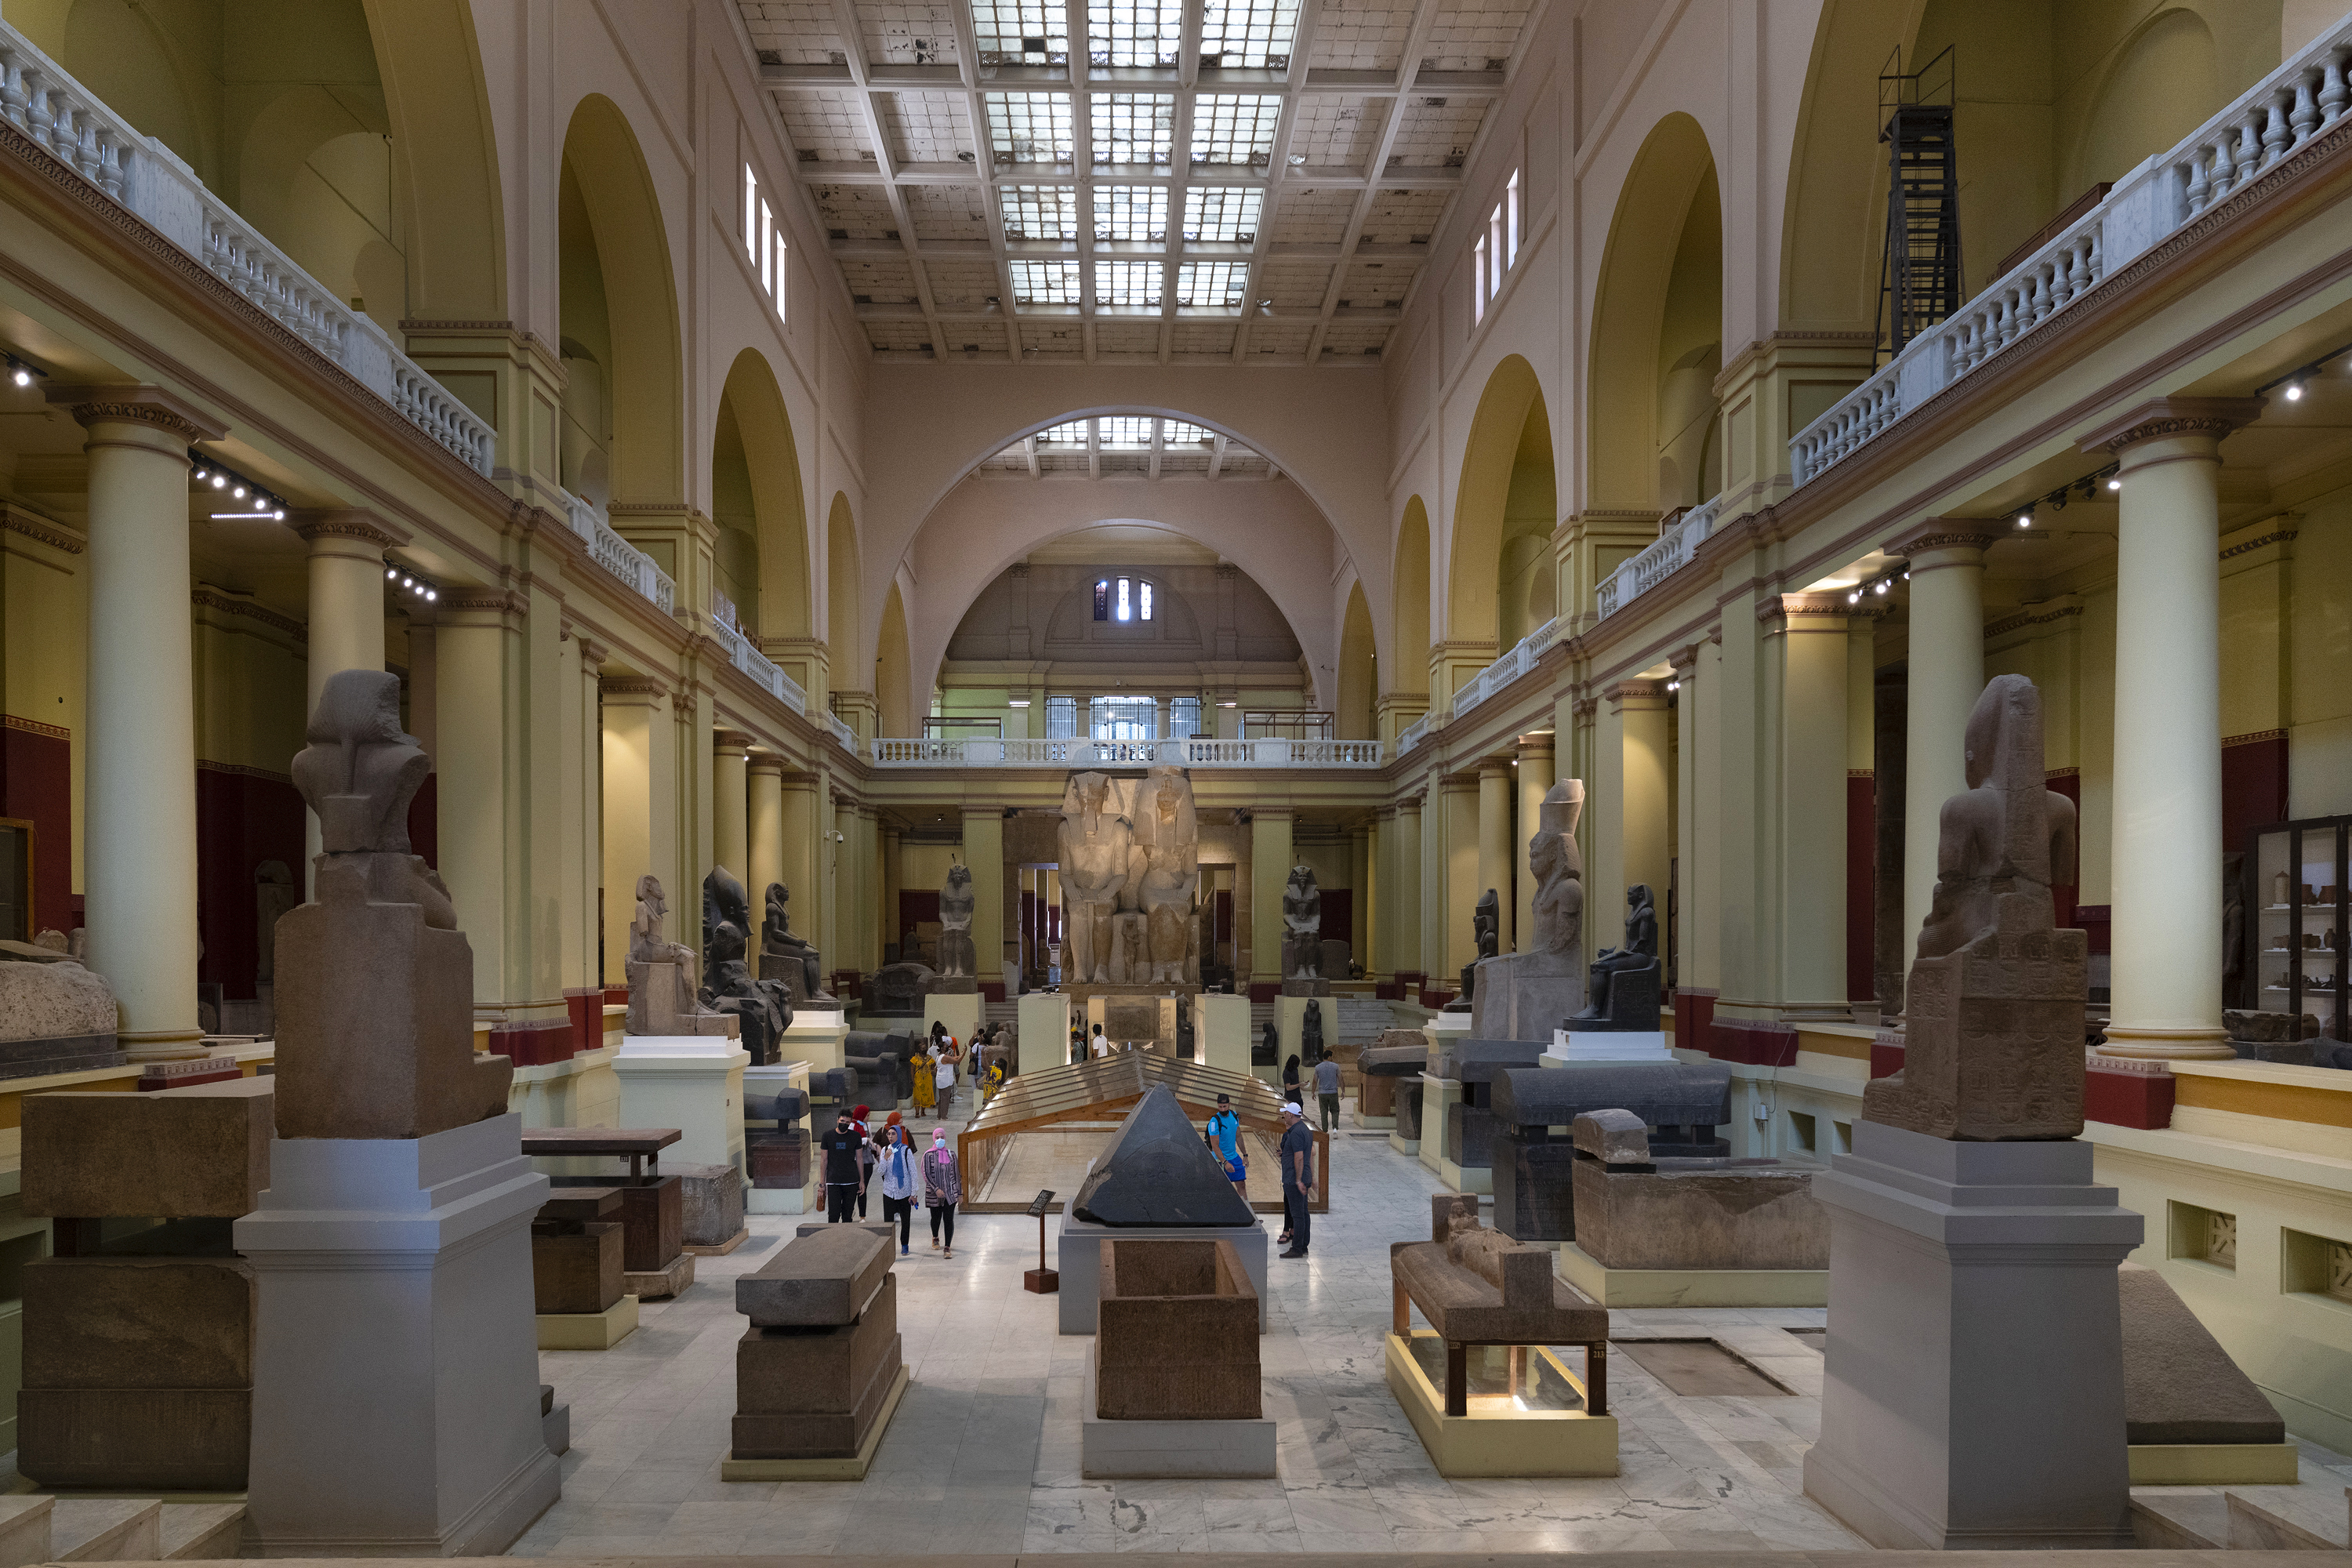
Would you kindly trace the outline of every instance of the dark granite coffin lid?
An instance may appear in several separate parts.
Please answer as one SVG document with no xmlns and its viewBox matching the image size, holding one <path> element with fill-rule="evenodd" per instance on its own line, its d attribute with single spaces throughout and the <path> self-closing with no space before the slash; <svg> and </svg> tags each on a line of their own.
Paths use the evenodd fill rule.
<svg viewBox="0 0 2352 1568">
<path fill-rule="evenodd" d="M 1425 1043 L 1418 1046 L 1375 1047 L 1362 1049 L 1357 1061 L 1360 1071 L 1370 1076 L 1406 1076 L 1418 1074 L 1425 1070 L 1431 1054 Z"/>
<path fill-rule="evenodd" d="M 1454 1061 L 1454 1076 L 1465 1083 L 1491 1082 L 1504 1068 L 1536 1068 L 1551 1041 L 1465 1038 L 1454 1042 L 1450 1052 Z"/>
<path fill-rule="evenodd" d="M 1559 1068 L 1512 1069 L 1496 1075 L 1492 1091 L 1492 1111 L 1501 1123 L 1514 1127 L 1570 1126 L 1580 1114 L 1605 1109 L 1625 1109 L 1651 1126 L 1724 1125 L 1729 1122 L 1729 1069 L 1722 1064 L 1622 1062 Z"/>
<path fill-rule="evenodd" d="M 1255 1214 L 1238 1194 L 1174 1094 L 1164 1085 L 1156 1085 L 1145 1094 L 1105 1148 L 1072 1203 L 1077 1219 L 1115 1226 L 1247 1226 L 1256 1224 Z"/>
</svg>

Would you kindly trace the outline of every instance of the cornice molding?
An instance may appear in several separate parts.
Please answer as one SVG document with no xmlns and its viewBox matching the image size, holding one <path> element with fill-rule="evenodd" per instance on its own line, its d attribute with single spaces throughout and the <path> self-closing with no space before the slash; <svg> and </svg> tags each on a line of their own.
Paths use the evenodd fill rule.
<svg viewBox="0 0 2352 1568">
<path fill-rule="evenodd" d="M 368 513 L 352 510 L 290 511 L 286 526 L 307 542 L 321 538 L 343 538 L 353 539 L 387 548 L 405 542 L 404 539 L 387 529 Z"/>
<path fill-rule="evenodd" d="M 649 677 L 628 676 L 599 679 L 598 687 L 600 696 L 642 696 L 658 699 L 666 697 L 670 689 L 666 682 Z"/>
<path fill-rule="evenodd" d="M 1756 614 L 1759 621 L 1837 618 L 1842 620 L 1860 614 L 1858 606 L 1848 605 L 1839 595 L 1821 593 L 1792 593 L 1767 596 L 1758 605 Z"/>
<path fill-rule="evenodd" d="M 252 620 L 286 634 L 299 643 L 307 643 L 307 626 L 304 623 L 209 585 L 200 585 L 192 591 L 191 601 L 194 605 Z"/>
<path fill-rule="evenodd" d="M 2227 560 L 2274 544 L 2293 543 L 2299 536 L 2300 514 L 2294 514 L 2278 528 L 2263 535 L 2221 549 L 2219 559 Z"/>
<path fill-rule="evenodd" d="M 17 533 L 68 554 L 82 554 L 87 547 L 87 539 L 51 521 L 28 512 L 12 503 L 0 503 L 0 529 Z"/>
<path fill-rule="evenodd" d="M 1923 519 L 1887 539 L 1882 547 L 1885 553 L 1917 563 L 1917 558 L 1932 552 L 1969 549 L 1981 553 L 2001 534 L 1990 520 L 1940 517 Z"/>
<path fill-rule="evenodd" d="M 2063 619 L 2081 616 L 2084 612 L 2084 605 L 2078 598 L 2068 601 L 2032 605 L 1987 624 L 1983 635 L 1989 638 L 2035 625 L 2050 624 Z"/>
<path fill-rule="evenodd" d="M 2206 436 L 2218 440 L 2259 417 L 2266 403 L 2262 397 L 2236 398 L 2159 397 L 2144 400 L 2126 413 L 2095 428 L 2079 440 L 2079 448 L 2086 452 L 2104 452 L 2120 458 L 2130 449 L 2150 441 L 2186 436 Z"/>
</svg>

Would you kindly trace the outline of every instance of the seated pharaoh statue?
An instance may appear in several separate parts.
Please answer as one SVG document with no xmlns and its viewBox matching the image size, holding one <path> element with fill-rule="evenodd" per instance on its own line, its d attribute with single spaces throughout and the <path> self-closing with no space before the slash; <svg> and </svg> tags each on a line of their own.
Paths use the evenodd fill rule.
<svg viewBox="0 0 2352 1568">
<path fill-rule="evenodd" d="M 329 679 L 305 731 L 309 744 L 292 762 L 293 779 L 320 824 L 315 900 L 289 911 L 276 926 L 276 1129 L 280 1139 L 419 1139 L 507 1113 L 512 1070 L 510 1059 L 473 1050 L 474 961 L 447 891 L 436 871 L 410 851 L 407 808 L 432 763 L 399 722 L 400 678 L 383 671 L 346 670 Z"/>
<path fill-rule="evenodd" d="M 1657 950 L 1659 931 L 1651 888 L 1638 883 L 1626 889 L 1628 909 L 1623 946 L 1601 950 L 1590 968 L 1589 1005 L 1565 1023 L 1570 1033 L 1615 1030 L 1654 1031 L 1660 1026 L 1662 970 Z"/>
<path fill-rule="evenodd" d="M 666 897 L 659 879 L 649 873 L 639 878 L 625 970 L 630 986 L 626 1034 L 639 1036 L 738 1036 L 737 1020 L 701 1007 L 698 998 L 695 953 L 689 947 L 667 940 L 663 930 L 667 915 Z"/>
<path fill-rule="evenodd" d="M 783 1033 L 793 1020 L 789 994 L 782 982 L 753 978 L 744 960 L 751 916 L 743 886 L 723 867 L 715 867 L 704 882 L 704 947 L 708 961 L 707 982 L 698 997 L 703 1005 L 718 1013 L 733 1016 L 739 1021 L 741 1041 L 755 1065 L 765 1066 L 777 1062 Z"/>
<path fill-rule="evenodd" d="M 760 963 L 761 979 L 783 982 L 793 1005 L 806 1004 L 821 1009 L 837 1008 L 838 1002 L 820 985 L 821 953 L 815 945 L 790 931 L 788 909 L 789 890 L 782 882 L 771 882 L 765 891 Z"/>
</svg>

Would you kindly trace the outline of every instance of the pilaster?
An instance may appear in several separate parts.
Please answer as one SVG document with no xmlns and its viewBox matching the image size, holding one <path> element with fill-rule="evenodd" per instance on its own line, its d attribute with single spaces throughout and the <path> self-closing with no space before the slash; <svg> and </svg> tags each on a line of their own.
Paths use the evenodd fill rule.
<svg viewBox="0 0 2352 1568">
<path fill-rule="evenodd" d="M 1784 498 L 1794 489 L 1789 468 L 1789 440 L 1874 373 L 1875 335 L 1868 332 L 1788 331 L 1749 344 L 1728 360 L 1713 384 L 1719 407 L 1724 454 L 1721 517 L 1741 517 Z"/>
</svg>

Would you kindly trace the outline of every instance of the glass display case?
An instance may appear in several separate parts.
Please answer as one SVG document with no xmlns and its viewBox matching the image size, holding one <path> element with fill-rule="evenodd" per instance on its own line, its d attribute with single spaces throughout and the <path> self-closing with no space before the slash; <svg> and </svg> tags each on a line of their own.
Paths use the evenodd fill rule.
<svg viewBox="0 0 2352 1568">
<path fill-rule="evenodd" d="M 2244 980 L 2238 993 L 2251 1010 L 2315 1016 L 2325 1037 L 2347 1039 L 2341 1002 L 2347 977 L 2345 940 L 2348 900 L 2352 900 L 2352 876 L 2347 876 L 2347 849 L 2352 849 L 2352 816 L 2330 816 L 2282 823 L 2252 830 L 2242 868 L 2242 907 L 2246 910 Z"/>
</svg>

